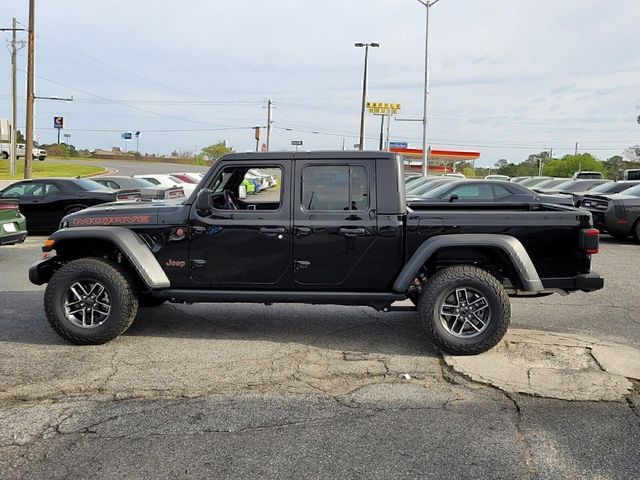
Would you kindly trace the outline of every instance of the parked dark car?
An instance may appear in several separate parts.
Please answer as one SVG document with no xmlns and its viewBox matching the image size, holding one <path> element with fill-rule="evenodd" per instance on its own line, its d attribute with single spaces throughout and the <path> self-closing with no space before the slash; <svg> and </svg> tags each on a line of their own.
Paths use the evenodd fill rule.
<svg viewBox="0 0 640 480">
<path fill-rule="evenodd" d="M 594 226 L 600 230 L 608 233 L 615 238 L 624 239 L 631 235 L 637 243 L 640 243 L 640 185 L 638 185 L 617 194 L 586 195 L 582 203 L 581 207 L 590 211 L 592 215 Z"/>
<path fill-rule="evenodd" d="M 29 233 L 42 232 L 50 232 L 57 229 L 62 218 L 70 213 L 76 212 L 90 206 L 109 202 L 129 200 L 139 200 L 141 196 L 139 190 L 112 190 L 92 180 L 81 178 L 44 178 L 17 182 L 0 191 L 0 198 L 13 198 L 18 199 L 20 211 L 27 219 L 27 229 Z"/>
<path fill-rule="evenodd" d="M 621 193 L 626 190 L 640 184 L 640 179 L 635 181 L 628 181 L 608 182 L 598 185 L 591 189 L 586 191 L 573 193 L 574 206 L 580 207 L 585 196 L 588 195 L 605 195 Z"/>
<path fill-rule="evenodd" d="M 441 185 L 421 195 L 419 202 L 473 202 L 528 203 L 534 202 L 543 203 L 549 203 L 573 206 L 572 198 L 562 196 L 539 194 L 519 184 L 501 181 L 479 180 L 455 180 Z"/>
<path fill-rule="evenodd" d="M 148 200 L 159 199 L 176 199 L 185 197 L 184 189 L 180 186 L 168 187 L 154 184 L 145 179 L 128 176 L 99 176 L 92 179 L 108 188 L 116 190 L 129 189 L 137 189 L 141 192 L 142 199 Z"/>
<path fill-rule="evenodd" d="M 12 245 L 18 243 L 23 243 L 27 235 L 26 224 L 26 220 L 19 210 L 18 201 L 14 199 L 0 199 L 0 245 Z"/>
<path fill-rule="evenodd" d="M 554 187 L 545 189 L 540 189 L 541 193 L 548 194 L 562 194 L 571 195 L 575 192 L 580 192 L 587 191 L 601 184 L 611 182 L 611 180 L 597 179 L 580 179 L 576 180 L 568 180 Z"/>
</svg>

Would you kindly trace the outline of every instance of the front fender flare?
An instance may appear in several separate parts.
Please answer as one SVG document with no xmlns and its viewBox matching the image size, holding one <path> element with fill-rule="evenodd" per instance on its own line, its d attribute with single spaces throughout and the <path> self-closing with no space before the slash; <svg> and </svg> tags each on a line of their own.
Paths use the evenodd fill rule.
<svg viewBox="0 0 640 480">
<path fill-rule="evenodd" d="M 129 229 L 115 226 L 102 226 L 98 227 L 77 227 L 60 229 L 48 238 L 55 241 L 52 249 L 56 249 L 56 244 L 65 240 L 105 240 L 118 247 L 134 268 L 144 283 L 151 289 L 170 288 L 170 282 L 164 271 L 146 244 L 141 240 L 139 236 Z"/>
<path fill-rule="evenodd" d="M 531 292 L 539 292 L 545 289 L 535 267 L 522 243 L 514 237 L 506 235 L 492 234 L 452 234 L 433 237 L 425 241 L 414 253 L 396 279 L 393 286 L 394 292 L 403 293 L 409 289 L 412 281 L 417 275 L 420 269 L 428 260 L 434 254 L 440 249 L 450 247 L 485 247 L 496 248 L 505 253 L 518 275 L 524 290 Z"/>
</svg>

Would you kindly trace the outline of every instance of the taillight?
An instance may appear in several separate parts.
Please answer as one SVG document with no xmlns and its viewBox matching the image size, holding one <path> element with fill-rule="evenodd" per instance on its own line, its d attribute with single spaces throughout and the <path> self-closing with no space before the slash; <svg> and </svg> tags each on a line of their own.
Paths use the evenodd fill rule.
<svg viewBox="0 0 640 480">
<path fill-rule="evenodd" d="M 117 200 L 120 201 L 137 200 L 141 199 L 141 195 L 138 193 L 127 193 L 125 194 L 118 194 L 117 196 Z"/>
<path fill-rule="evenodd" d="M 3 204 L 0 204 L 0 211 L 8 210 L 12 210 L 18 212 L 19 210 L 18 206 L 12 204 L 8 204 L 7 203 Z"/>
<path fill-rule="evenodd" d="M 592 228 L 588 229 L 584 229 L 580 230 L 579 242 L 581 250 L 589 254 L 595 254 L 599 253 L 599 230 Z"/>
</svg>

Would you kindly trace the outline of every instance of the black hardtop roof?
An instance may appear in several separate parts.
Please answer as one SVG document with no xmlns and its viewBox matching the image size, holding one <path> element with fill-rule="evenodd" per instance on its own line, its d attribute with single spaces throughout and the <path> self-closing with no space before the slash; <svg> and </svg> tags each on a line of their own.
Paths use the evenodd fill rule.
<svg viewBox="0 0 640 480">
<path fill-rule="evenodd" d="M 356 159 L 386 159 L 395 161 L 397 154 L 390 152 L 374 150 L 372 151 L 346 151 L 339 150 L 335 151 L 292 152 L 289 151 L 273 152 L 251 152 L 227 154 L 221 158 L 225 161 L 237 161 L 254 160 L 263 161 L 289 159 L 294 160 L 298 159 L 303 160 L 333 160 Z"/>
</svg>

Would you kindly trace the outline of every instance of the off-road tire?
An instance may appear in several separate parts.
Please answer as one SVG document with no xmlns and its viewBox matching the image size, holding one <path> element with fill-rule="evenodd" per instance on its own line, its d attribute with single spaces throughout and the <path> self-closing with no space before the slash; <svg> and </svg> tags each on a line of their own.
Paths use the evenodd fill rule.
<svg viewBox="0 0 640 480">
<path fill-rule="evenodd" d="M 116 263 L 102 258 L 84 258 L 69 262 L 61 268 L 53 275 L 46 288 L 44 300 L 46 318 L 56 332 L 63 338 L 71 343 L 79 345 L 94 345 L 103 344 L 117 337 L 126 331 L 134 321 L 138 307 L 138 302 L 130 275 Z M 111 309 L 104 323 L 91 328 L 83 328 L 72 323 L 67 317 L 64 310 L 65 294 L 74 283 L 82 280 L 94 280 L 99 282 L 107 289 L 111 302 Z"/>
<path fill-rule="evenodd" d="M 507 293 L 497 279 L 485 270 L 471 266 L 455 266 L 442 269 L 429 278 L 423 287 L 418 304 L 418 312 L 420 321 L 428 338 L 444 352 L 453 355 L 472 355 L 481 353 L 494 347 L 504 337 L 510 322 L 510 303 Z M 486 299 L 490 308 L 490 316 L 486 329 L 476 336 L 471 338 L 457 337 L 448 331 L 442 324 L 440 320 L 440 305 L 452 289 L 463 287 L 474 289 L 482 294 Z"/>
</svg>

